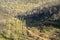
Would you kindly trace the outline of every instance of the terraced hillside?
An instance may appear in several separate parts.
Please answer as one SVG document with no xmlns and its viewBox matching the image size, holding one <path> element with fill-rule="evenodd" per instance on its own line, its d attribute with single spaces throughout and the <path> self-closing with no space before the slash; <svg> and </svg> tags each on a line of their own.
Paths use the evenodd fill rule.
<svg viewBox="0 0 60 40">
<path fill-rule="evenodd" d="M 0 40 L 60 40 L 60 2 L 59 4 L 60 0 L 0 0 Z"/>
</svg>

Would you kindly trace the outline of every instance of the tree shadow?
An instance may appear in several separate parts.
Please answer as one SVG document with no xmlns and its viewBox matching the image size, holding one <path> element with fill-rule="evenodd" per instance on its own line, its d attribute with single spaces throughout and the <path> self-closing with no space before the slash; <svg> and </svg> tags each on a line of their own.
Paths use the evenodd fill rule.
<svg viewBox="0 0 60 40">
<path fill-rule="evenodd" d="M 55 26 L 60 26 L 60 20 L 50 21 L 51 22 L 55 22 L 57 25 L 50 23 L 47 21 L 46 23 L 42 23 L 44 22 L 48 19 L 52 17 L 54 14 L 58 14 L 60 10 L 60 4 L 58 5 L 57 5 L 49 7 L 44 7 L 41 9 L 40 7 L 35 9 L 30 10 L 32 11 L 27 12 L 23 15 L 19 15 L 17 16 L 20 20 L 24 19 L 22 20 L 26 20 L 26 26 L 29 27 L 33 27 L 34 25 L 34 27 L 42 25 L 42 24 L 47 25 L 47 24 Z"/>
<path fill-rule="evenodd" d="M 48 26 L 52 25 L 53 27 L 60 28 L 60 18 L 56 19 L 58 20 L 50 20 L 45 22 L 44 25 Z"/>
</svg>

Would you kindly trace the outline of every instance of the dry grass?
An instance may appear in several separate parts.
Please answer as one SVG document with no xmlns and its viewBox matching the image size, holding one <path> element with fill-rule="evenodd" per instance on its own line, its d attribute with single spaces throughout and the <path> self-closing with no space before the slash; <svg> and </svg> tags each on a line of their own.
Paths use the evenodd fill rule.
<svg viewBox="0 0 60 40">
<path fill-rule="evenodd" d="M 30 28 L 30 27 L 28 28 L 26 26 L 25 20 L 19 20 L 20 19 L 14 18 L 13 16 L 10 15 L 13 15 L 17 13 L 17 14 L 21 12 L 25 12 L 28 11 L 34 8 L 34 7 L 38 7 L 39 6 L 42 5 L 42 0 L 38 0 L 37 3 L 34 3 L 34 2 L 36 2 L 36 1 L 33 0 L 33 1 L 32 0 L 30 1 L 28 0 L 25 2 L 25 0 L 24 0 L 21 2 L 21 0 L 20 1 L 21 3 L 19 3 L 19 1 L 14 1 L 14 2 L 2 2 L 0 3 L 0 22 L 1 24 L 5 22 L 6 22 L 5 25 L 3 27 L 1 27 L 1 25 L 0 25 L 0 40 L 41 40 L 43 39 L 46 40 L 46 39 L 49 40 L 50 39 L 52 40 L 52 39 L 60 40 L 60 38 L 59 38 L 60 36 L 59 35 L 60 34 L 60 29 L 57 28 L 55 28 L 51 26 L 50 27 L 48 27 L 44 25 L 44 26 L 42 26 L 43 29 L 42 30 L 37 28 L 37 27 L 32 27 Z M 45 4 L 45 3 L 50 3 L 51 2 L 53 3 L 53 2 L 57 2 L 58 0 L 49 0 L 47 1 L 47 0 L 43 0 L 43 4 Z M 4 18 L 7 20 L 4 20 Z M 2 18 L 2 17 L 4 17 Z M 53 37 L 55 37 L 53 38 Z M 47 38 L 45 39 L 45 38 Z M 33 3 L 32 2 L 33 2 Z M 7 18 L 6 18 L 7 17 Z M 2 23 L 1 22 L 2 22 Z M 1 29 L 2 28 L 2 29 Z M 58 33 L 57 32 L 58 32 Z M 52 39 L 51 39 L 52 38 Z"/>
</svg>

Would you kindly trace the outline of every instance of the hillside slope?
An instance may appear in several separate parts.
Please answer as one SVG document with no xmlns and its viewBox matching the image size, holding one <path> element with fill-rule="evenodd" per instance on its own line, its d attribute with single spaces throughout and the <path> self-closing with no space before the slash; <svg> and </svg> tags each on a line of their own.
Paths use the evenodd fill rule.
<svg viewBox="0 0 60 40">
<path fill-rule="evenodd" d="M 41 1 L 43 0 L 0 0 L 0 40 L 60 40 L 60 2 L 59 4 L 60 0 L 47 0 L 49 1 L 45 0 Z M 51 14 L 49 18 L 49 14 L 48 16 L 47 14 L 51 13 L 47 11 L 50 11 L 50 8 L 53 14 L 51 17 Z M 48 18 L 46 19 L 44 19 L 47 15 Z M 43 18 L 44 20 L 45 21 L 41 21 Z M 57 10 L 55 10 L 56 7 Z M 32 18 L 32 23 L 31 21 Z M 44 9 L 45 8 L 47 9 Z M 28 24 L 30 25 L 27 25 Z"/>
</svg>

